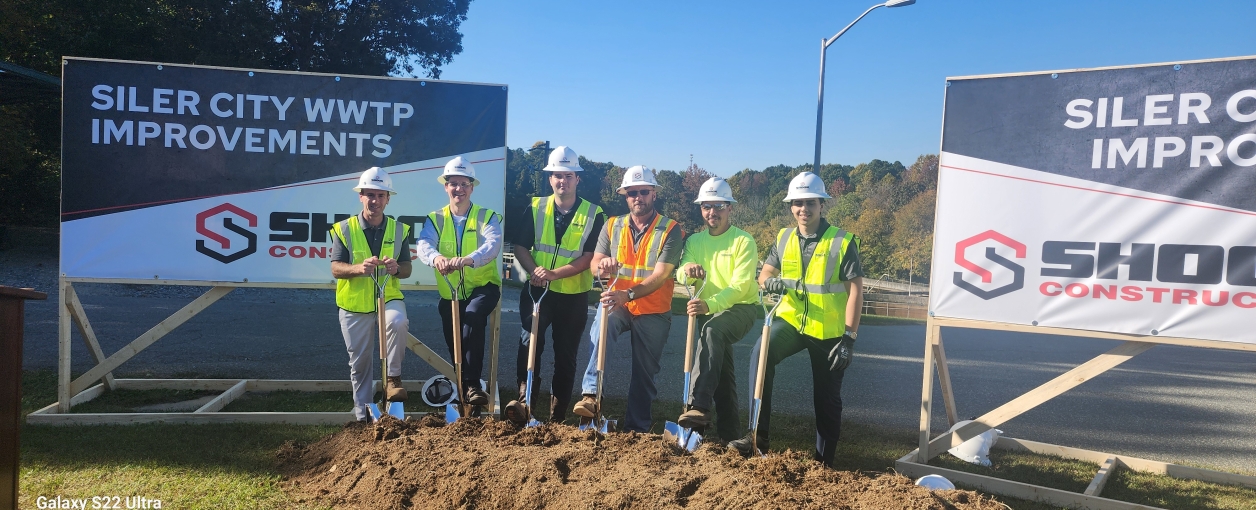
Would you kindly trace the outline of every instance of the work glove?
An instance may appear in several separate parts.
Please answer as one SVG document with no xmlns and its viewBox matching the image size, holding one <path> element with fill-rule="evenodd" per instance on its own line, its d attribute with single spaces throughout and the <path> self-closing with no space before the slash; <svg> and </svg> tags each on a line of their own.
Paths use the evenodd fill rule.
<svg viewBox="0 0 1256 510">
<path fill-rule="evenodd" d="M 773 277 L 764 281 L 763 288 L 764 292 L 771 294 L 781 295 L 790 290 L 784 280 L 778 277 Z"/>
<path fill-rule="evenodd" d="M 849 336 L 844 334 L 835 344 L 828 354 L 828 359 L 830 363 L 830 371 L 844 371 L 851 363 L 853 356 L 855 339 Z"/>
</svg>

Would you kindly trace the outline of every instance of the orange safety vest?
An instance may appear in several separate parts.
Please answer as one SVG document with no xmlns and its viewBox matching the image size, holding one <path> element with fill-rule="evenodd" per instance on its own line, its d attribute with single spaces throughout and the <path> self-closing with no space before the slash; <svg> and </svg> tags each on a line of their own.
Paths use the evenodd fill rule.
<svg viewBox="0 0 1256 510">
<path fill-rule="evenodd" d="M 653 272 L 667 235 L 677 226 L 676 222 L 658 213 L 638 244 L 633 242 L 629 214 L 609 219 L 609 230 L 610 252 L 615 254 L 616 260 L 623 265 L 619 271 L 619 278 L 612 290 L 626 290 L 642 282 Z M 634 315 L 653 314 L 670 312 L 674 288 L 674 280 L 666 277 L 664 285 L 646 296 L 640 296 L 626 304 L 628 311 Z"/>
</svg>

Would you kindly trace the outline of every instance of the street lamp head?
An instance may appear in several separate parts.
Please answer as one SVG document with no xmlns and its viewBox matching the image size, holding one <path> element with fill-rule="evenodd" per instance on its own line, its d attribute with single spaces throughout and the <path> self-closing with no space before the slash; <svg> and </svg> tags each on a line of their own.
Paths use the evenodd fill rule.
<svg viewBox="0 0 1256 510">
<path fill-rule="evenodd" d="M 899 7 L 908 6 L 914 4 L 917 0 L 888 0 L 883 6 L 894 8 L 892 7 Z"/>
</svg>

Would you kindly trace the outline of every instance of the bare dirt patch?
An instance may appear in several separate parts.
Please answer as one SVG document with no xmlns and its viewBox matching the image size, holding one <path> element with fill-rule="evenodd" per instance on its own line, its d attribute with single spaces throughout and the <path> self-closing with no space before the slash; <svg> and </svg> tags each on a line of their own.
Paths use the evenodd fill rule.
<svg viewBox="0 0 1256 510">
<path fill-rule="evenodd" d="M 430 416 L 420 420 L 347 425 L 345 429 L 311 445 L 287 444 L 278 455 L 289 492 L 299 499 L 345 508 L 378 509 L 436 508 L 699 508 L 1004 509 L 1004 505 L 972 491 L 929 491 L 896 474 L 869 475 L 825 469 L 799 451 L 746 460 L 721 446 L 708 443 L 691 455 L 654 434 L 614 433 L 605 436 L 564 425 L 548 425 L 520 430 L 497 420 L 464 419 L 447 427 L 440 418 Z"/>
</svg>

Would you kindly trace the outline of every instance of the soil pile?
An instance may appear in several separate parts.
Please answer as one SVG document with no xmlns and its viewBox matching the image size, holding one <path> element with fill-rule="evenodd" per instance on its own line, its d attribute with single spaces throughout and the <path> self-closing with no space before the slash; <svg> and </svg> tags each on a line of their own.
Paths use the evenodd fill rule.
<svg viewBox="0 0 1256 510">
<path fill-rule="evenodd" d="M 792 452 L 745 460 L 731 450 L 708 442 L 691 455 L 655 434 L 613 433 L 605 436 L 564 425 L 544 425 L 520 430 L 505 422 L 470 418 L 448 425 L 433 415 L 420 420 L 405 422 L 389 419 L 377 424 L 352 424 L 336 434 L 308 446 L 289 444 L 279 454 L 289 491 L 300 499 L 310 499 L 339 508 L 382 509 L 437 508 L 681 508 L 971 509 L 1004 510 L 1004 505 L 972 491 L 932 491 L 913 485 L 910 479 L 896 474 L 868 475 L 824 469 L 807 454 Z"/>
</svg>

